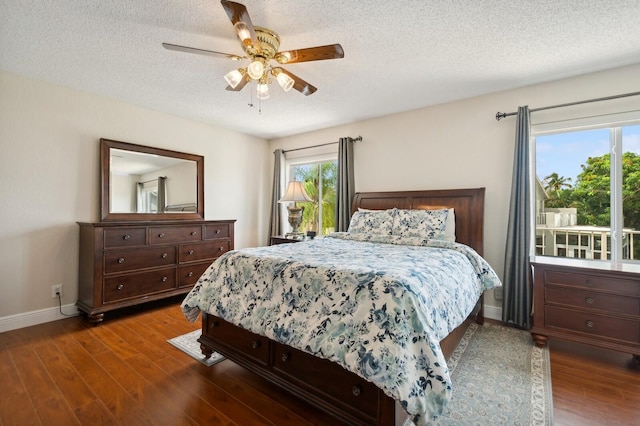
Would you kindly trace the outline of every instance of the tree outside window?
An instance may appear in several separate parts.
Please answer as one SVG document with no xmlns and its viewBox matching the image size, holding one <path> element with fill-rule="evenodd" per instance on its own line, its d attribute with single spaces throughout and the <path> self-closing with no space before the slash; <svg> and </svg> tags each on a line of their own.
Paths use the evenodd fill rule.
<svg viewBox="0 0 640 426">
<path fill-rule="evenodd" d="M 336 194 L 337 180 L 337 161 L 324 161 L 312 162 L 301 164 L 295 164 L 290 167 L 290 179 L 302 182 L 306 192 L 312 200 L 311 202 L 298 203 L 299 206 L 304 206 L 303 221 L 299 229 L 302 232 L 313 231 L 320 235 L 325 235 L 335 231 Z"/>
</svg>

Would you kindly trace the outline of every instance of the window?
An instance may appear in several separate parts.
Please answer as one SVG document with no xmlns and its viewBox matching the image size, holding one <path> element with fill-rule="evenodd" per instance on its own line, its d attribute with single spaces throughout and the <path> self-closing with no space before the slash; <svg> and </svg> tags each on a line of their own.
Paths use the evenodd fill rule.
<svg viewBox="0 0 640 426">
<path fill-rule="evenodd" d="M 304 232 L 313 231 L 320 235 L 325 235 L 335 231 L 336 196 L 337 180 L 337 162 L 336 155 L 334 154 L 328 157 L 309 159 L 300 159 L 288 161 L 288 180 L 295 180 L 303 182 L 305 190 L 312 201 L 304 203 L 298 203 L 298 206 L 304 206 L 303 219 L 299 231 Z"/>
<path fill-rule="evenodd" d="M 609 116 L 532 126 L 532 144 L 535 155 L 535 183 L 535 254 L 539 255 L 620 261 L 640 261 L 640 113 L 628 113 Z"/>
</svg>

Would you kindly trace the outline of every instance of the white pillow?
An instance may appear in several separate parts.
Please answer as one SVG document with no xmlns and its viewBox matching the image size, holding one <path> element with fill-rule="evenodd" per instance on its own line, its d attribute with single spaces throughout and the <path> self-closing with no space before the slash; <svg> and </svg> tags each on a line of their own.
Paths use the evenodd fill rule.
<svg viewBox="0 0 640 426">
<path fill-rule="evenodd" d="M 445 225 L 445 234 L 444 239 L 445 241 L 454 242 L 456 241 L 455 228 L 455 215 L 454 208 L 449 208 L 447 217 Z"/>
</svg>

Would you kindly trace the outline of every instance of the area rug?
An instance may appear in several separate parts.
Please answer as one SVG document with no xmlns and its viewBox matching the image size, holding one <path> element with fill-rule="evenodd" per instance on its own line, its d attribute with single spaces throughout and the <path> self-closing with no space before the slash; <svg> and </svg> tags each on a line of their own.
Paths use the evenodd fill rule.
<svg viewBox="0 0 640 426">
<path fill-rule="evenodd" d="M 203 355 L 200 348 L 200 344 L 197 340 L 201 335 L 201 330 L 195 330 L 195 331 L 170 339 L 167 342 L 186 353 L 206 366 L 210 366 L 219 362 L 225 359 L 225 357 L 215 351 L 207 360 Z"/>
<path fill-rule="evenodd" d="M 517 329 L 486 323 L 481 326 L 473 323 L 469 327 L 460 343 L 447 362 L 451 375 L 453 386 L 452 398 L 446 408 L 445 413 L 433 423 L 439 425 L 553 425 L 553 411 L 549 354 L 548 348 L 539 348 L 534 345 L 528 332 Z"/>
</svg>

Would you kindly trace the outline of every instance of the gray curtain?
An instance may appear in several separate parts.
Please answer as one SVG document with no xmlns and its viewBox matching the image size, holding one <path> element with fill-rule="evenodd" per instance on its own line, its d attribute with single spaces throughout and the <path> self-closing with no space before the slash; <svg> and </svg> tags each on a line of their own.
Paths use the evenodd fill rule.
<svg viewBox="0 0 640 426">
<path fill-rule="evenodd" d="M 349 137 L 339 139 L 337 184 L 335 230 L 339 232 L 348 230 L 351 214 L 351 206 L 353 198 L 355 194 L 354 169 L 353 146 L 354 140 Z"/>
<path fill-rule="evenodd" d="M 167 205 L 166 201 L 167 199 L 167 190 L 166 183 L 167 177 L 160 176 L 158 179 L 158 190 L 157 209 L 157 213 L 164 213 Z"/>
<path fill-rule="evenodd" d="M 282 235 L 281 222 L 281 208 L 278 202 L 282 195 L 282 190 L 284 178 L 283 177 L 284 153 L 282 149 L 278 149 L 274 151 L 274 174 L 272 190 L 271 211 L 268 237 L 267 241 L 270 241 L 271 236 Z"/>
<path fill-rule="evenodd" d="M 143 183 L 137 181 L 136 186 L 136 212 L 141 213 L 145 212 L 144 211 L 144 207 L 143 190 Z"/>
<path fill-rule="evenodd" d="M 530 226 L 530 204 L 531 200 L 529 150 L 530 116 L 528 106 L 518 108 L 515 142 L 515 148 L 513 174 L 505 256 L 505 268 L 503 284 L 502 320 L 528 330 L 531 326 L 531 318 L 533 294 L 533 283 L 529 260 L 531 235 Z"/>
</svg>

